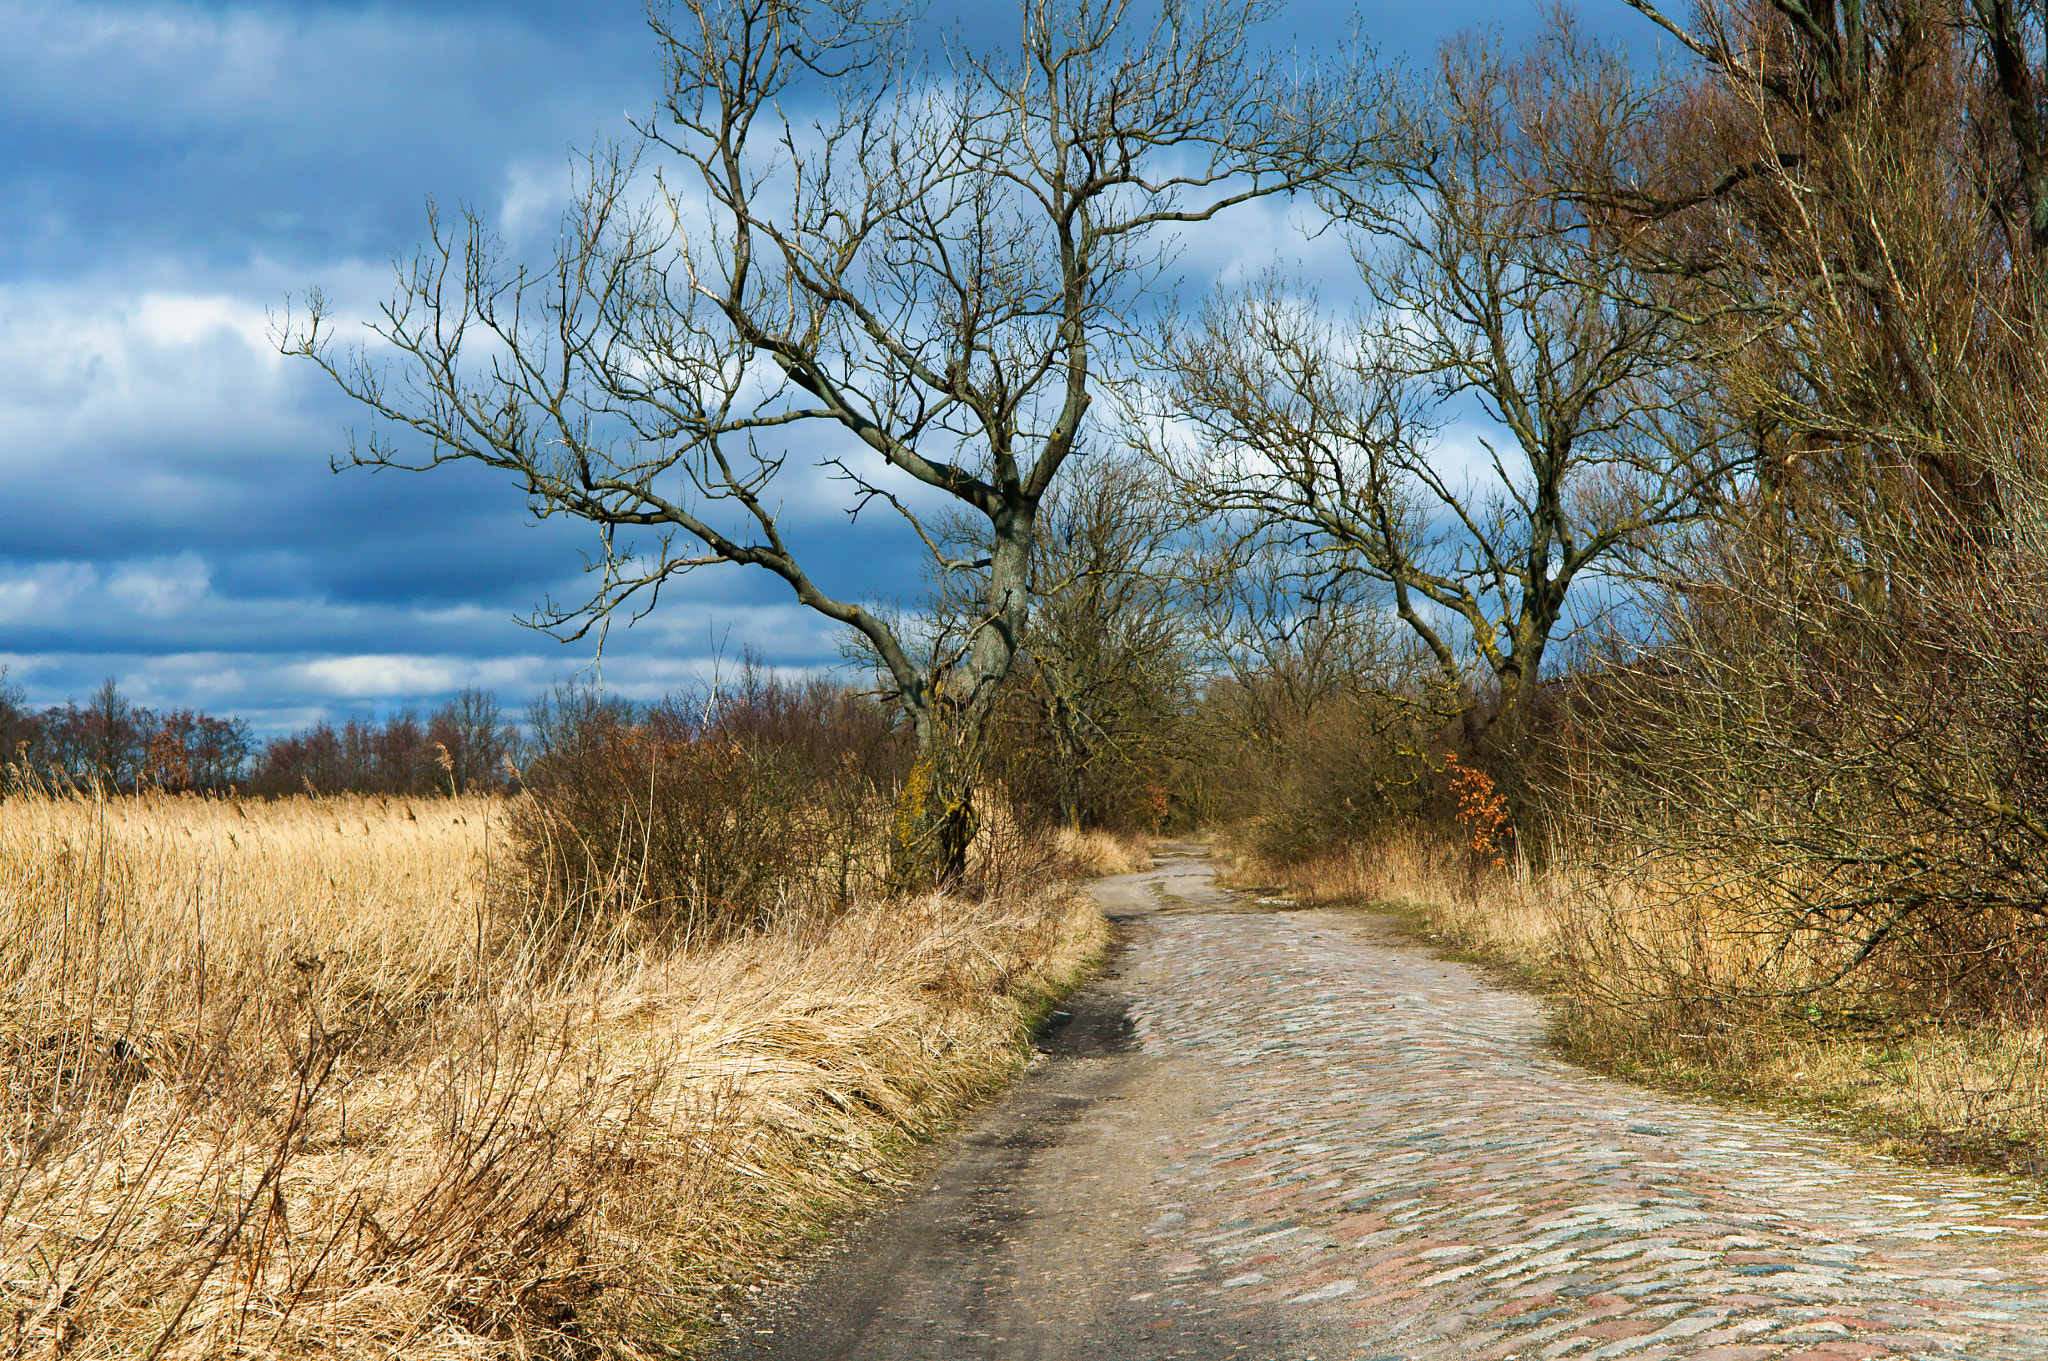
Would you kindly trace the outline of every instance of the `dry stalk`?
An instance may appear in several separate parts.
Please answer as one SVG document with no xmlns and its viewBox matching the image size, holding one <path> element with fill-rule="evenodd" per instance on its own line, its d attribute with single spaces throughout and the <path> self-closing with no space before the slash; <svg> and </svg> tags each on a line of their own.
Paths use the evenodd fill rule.
<svg viewBox="0 0 2048 1361">
<path fill-rule="evenodd" d="M 717 942 L 638 942 L 596 931 L 570 953 L 490 902 L 504 807 L 479 797 L 410 802 L 339 796 L 251 804 L 158 795 L 112 801 L 15 797 L 0 806 L 0 1043 L 7 1055 L 0 1193 L 0 1357 L 439 1356 L 649 1356 L 711 1321 L 729 1294 L 891 1178 L 892 1153 L 938 1128 L 1019 1062 L 1022 1027 L 1100 946 L 1101 924 L 1087 905 L 1040 877 L 974 898 L 788 904 L 752 930 Z"/>
</svg>

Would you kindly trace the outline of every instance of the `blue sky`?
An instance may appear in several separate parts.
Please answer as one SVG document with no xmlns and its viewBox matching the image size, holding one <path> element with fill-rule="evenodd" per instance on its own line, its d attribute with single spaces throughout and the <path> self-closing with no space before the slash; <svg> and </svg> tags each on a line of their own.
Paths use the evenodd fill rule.
<svg viewBox="0 0 2048 1361">
<path fill-rule="evenodd" d="M 490 685 L 514 703 L 591 660 L 590 644 L 562 645 L 514 622 L 545 593 L 574 594 L 587 530 L 530 523 L 513 488 L 480 470 L 332 475 L 327 465 L 360 417 L 311 365 L 279 359 L 268 338 L 270 316 L 313 285 L 360 315 L 389 292 L 389 260 L 422 240 L 427 197 L 483 208 L 515 244 L 544 243 L 562 206 L 568 157 L 651 106 L 660 72 L 639 3 L 183 4 L 0 3 L 0 358 L 0 662 L 38 705 L 83 695 L 111 674 L 138 702 L 243 715 L 260 731 L 438 699 L 466 684 Z M 607 687 L 649 698 L 700 675 L 713 653 L 751 647 L 781 666 L 832 665 L 836 638 L 766 575 L 732 567 L 693 574 L 639 625 L 612 633 L 603 664 Z M 1358 25 L 1386 51 L 1426 61 L 1441 37 L 1480 23 L 1524 33 L 1539 21 L 1530 0 L 1363 4 Z M 915 543 L 844 535 L 823 498 L 812 497 L 820 576 L 846 594 L 887 601 L 916 590 Z M 1184 262 L 1191 277 L 1301 250 L 1274 212 L 1228 221 Z M 1308 47 L 1351 21 L 1352 7 L 1301 0 L 1270 28 Z M 956 21 L 971 44 L 997 40 L 1017 23 L 1009 4 L 933 13 L 933 28 Z M 1586 0 L 1588 25 L 1649 45 L 1646 29 L 1618 0 Z"/>
</svg>

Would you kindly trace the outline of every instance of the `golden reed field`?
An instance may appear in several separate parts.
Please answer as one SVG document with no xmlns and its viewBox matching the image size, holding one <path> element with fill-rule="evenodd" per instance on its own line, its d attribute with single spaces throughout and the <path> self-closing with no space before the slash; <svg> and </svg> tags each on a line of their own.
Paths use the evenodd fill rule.
<svg viewBox="0 0 2048 1361">
<path fill-rule="evenodd" d="M 616 934 L 567 949 L 533 931 L 503 844 L 502 804 L 485 799 L 300 798 L 270 803 L 160 796 L 89 801 L 17 796 L 0 803 L 0 1046 L 5 1046 L 5 1161 L 0 1192 L 0 1356 L 89 1358 L 659 1356 L 705 1330 L 733 1294 L 889 1181 L 906 1142 L 938 1129 L 1020 1063 L 1027 1023 L 1101 951 L 1106 928 L 1083 896 L 1047 880 L 981 902 L 930 896 L 832 911 L 793 904 L 760 929 L 711 944 L 657 946 Z"/>
</svg>

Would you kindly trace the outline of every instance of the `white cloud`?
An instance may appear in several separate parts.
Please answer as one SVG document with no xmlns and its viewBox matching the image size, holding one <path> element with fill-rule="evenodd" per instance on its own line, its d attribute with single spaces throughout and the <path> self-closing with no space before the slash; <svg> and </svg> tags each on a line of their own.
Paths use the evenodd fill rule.
<svg viewBox="0 0 2048 1361">
<path fill-rule="evenodd" d="M 161 347 L 188 346 L 224 333 L 239 338 L 245 347 L 273 366 L 283 359 L 269 341 L 267 310 L 251 301 L 223 295 L 183 295 L 148 292 L 135 299 L 128 307 L 127 326 L 138 336 Z"/>
<path fill-rule="evenodd" d="M 495 226 L 508 241 L 518 243 L 553 225 L 569 202 L 571 191 L 570 171 L 566 163 L 552 166 L 522 159 L 513 163 L 506 172 L 506 186 Z"/>
<path fill-rule="evenodd" d="M 323 658 L 280 666 L 275 679 L 307 693 L 343 700 L 374 702 L 393 698 L 443 693 L 469 686 L 536 686 L 545 680 L 542 661 L 529 657 L 504 658 L 391 654 L 371 654 Z"/>
<path fill-rule="evenodd" d="M 1340 229 L 1317 230 L 1324 222 L 1314 205 L 1270 197 L 1239 205 L 1209 221 L 1179 229 L 1180 267 L 1196 278 L 1224 286 L 1240 285 L 1273 266 L 1313 279 L 1325 290 L 1325 303 L 1349 301 L 1359 293 L 1349 240 Z"/>
<path fill-rule="evenodd" d="M 211 574 L 205 562 L 195 553 L 187 552 L 171 558 L 124 565 L 116 569 L 106 580 L 106 596 L 142 616 L 159 620 L 177 617 L 204 603 L 211 590 Z"/>
<path fill-rule="evenodd" d="M 60 284 L 0 285 L 0 367 L 9 377 L 0 399 L 0 424 L 9 430 L 14 472 L 25 462 L 74 462 L 81 451 L 98 461 L 137 443 L 161 448 L 181 441 L 245 446 L 255 440 L 306 435 L 292 409 L 300 375 L 283 373 L 280 357 L 268 342 L 264 300 L 218 292 L 182 293 L 150 289 L 142 280 L 97 278 Z"/>
<path fill-rule="evenodd" d="M 365 92 L 380 87 L 434 89 L 431 74 L 445 71 L 464 43 L 488 47 L 505 25 L 487 20 L 457 23 L 380 7 L 358 12 L 323 7 L 310 13 L 240 6 L 222 12 L 193 4 L 101 4 L 18 0 L 0 5 L 0 24 L 10 36 L 0 55 L 0 76 L 11 104 L 61 116 L 73 126 L 126 133 L 140 122 L 153 128 L 239 124 L 258 117 L 301 124 L 332 120 L 331 135 L 344 135 L 349 108 L 361 109 Z"/>
<path fill-rule="evenodd" d="M 26 570 L 0 575 L 0 624 L 16 626 L 62 618 L 71 612 L 75 603 L 98 586 L 98 571 L 89 563 L 44 563 Z"/>
<path fill-rule="evenodd" d="M 127 621 L 179 621 L 223 607 L 212 589 L 211 571 L 199 554 L 188 552 L 172 556 L 106 564 L 86 562 L 45 562 L 25 566 L 0 564 L 0 623 L 16 628 L 74 626 L 85 621 L 91 628 L 111 628 Z"/>
<path fill-rule="evenodd" d="M 0 567 L 0 628 L 17 643 L 0 661 L 36 708 L 84 695 L 111 674 L 134 702 L 158 709 L 190 707 L 247 718 L 264 733 L 357 713 L 436 704 L 466 685 L 492 689 L 512 705 L 573 674 L 592 670 L 596 639 L 566 646 L 515 625 L 498 610 L 431 600 L 416 606 L 337 604 L 320 599 L 242 600 L 224 595 L 203 558 L 187 555 L 113 563 L 64 562 Z M 694 687 L 752 652 L 783 663 L 837 665 L 835 626 L 797 605 L 749 602 L 725 573 L 706 594 L 676 596 L 636 626 L 619 621 L 606 643 L 600 673 L 610 691 L 641 701 Z"/>
</svg>

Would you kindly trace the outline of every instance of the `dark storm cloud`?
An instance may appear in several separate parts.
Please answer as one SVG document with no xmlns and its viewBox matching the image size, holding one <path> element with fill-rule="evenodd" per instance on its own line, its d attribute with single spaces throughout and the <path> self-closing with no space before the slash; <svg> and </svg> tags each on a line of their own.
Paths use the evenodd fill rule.
<svg viewBox="0 0 2048 1361">
<path fill-rule="evenodd" d="M 422 196 L 495 202 L 512 167 L 529 159 L 549 168 L 604 126 L 620 132 L 622 110 L 645 106 L 656 75 L 640 7 L 599 2 L 572 6 L 450 6 L 13 4 L 0 7 L 10 39 L 0 57 L 0 113 L 15 151 L 0 246 L 9 269 L 69 272 L 117 256 L 162 257 L 235 268 L 254 255 L 304 262 L 367 252 L 374 258 L 416 236 Z"/>
<path fill-rule="evenodd" d="M 517 249 L 544 246 L 564 200 L 570 154 L 651 109 L 660 70 L 640 3 L 140 4 L 0 2 L 0 325 L 0 661 L 40 704 L 83 693 L 111 673 L 149 704 L 200 704 L 275 725 L 366 707 L 428 702 L 462 684 L 491 683 L 519 696 L 590 660 L 592 644 L 566 648 L 513 623 L 545 594 L 577 599 L 587 529 L 531 522 L 517 490 L 481 470 L 450 468 L 425 476 L 328 472 L 360 416 L 311 366 L 279 359 L 271 338 L 279 308 L 319 285 L 346 316 L 366 317 L 390 290 L 389 260 L 422 240 L 427 197 L 482 208 Z M 834 634 L 762 572 L 701 572 L 674 585 L 653 617 L 609 637 L 604 675 L 631 693 L 655 694 L 748 645 L 789 666 L 834 663 Z M 914 539 L 872 518 L 851 531 L 808 446 L 793 456 L 786 505 L 827 580 L 864 599 L 908 599 L 919 583 Z M 1513 38 L 1537 23 L 1536 5 L 1368 6 L 1360 25 L 1384 50 L 1420 56 L 1457 27 L 1499 21 Z M 1197 283 L 1309 250 L 1278 209 L 1257 209 L 1201 239 L 1182 262 Z M 1002 4 L 930 12 L 926 47 L 998 45 L 1017 31 L 1015 10 Z M 1347 8 L 1301 3 L 1265 26 L 1274 41 L 1308 54 L 1345 31 Z"/>
</svg>

